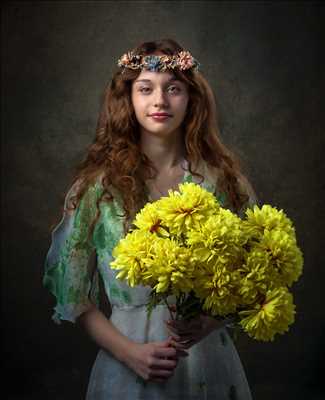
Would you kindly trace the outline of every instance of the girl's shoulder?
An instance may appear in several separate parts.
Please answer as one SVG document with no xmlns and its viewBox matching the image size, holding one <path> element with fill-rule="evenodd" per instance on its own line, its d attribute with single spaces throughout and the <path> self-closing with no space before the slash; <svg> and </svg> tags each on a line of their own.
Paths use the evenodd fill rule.
<svg viewBox="0 0 325 400">
<path fill-rule="evenodd" d="M 209 165 L 206 161 L 202 160 L 201 160 L 196 169 L 195 172 L 199 174 L 202 178 L 201 178 L 203 186 L 207 187 L 212 191 L 218 191 L 217 184 L 218 181 L 220 176 L 220 172 L 218 168 Z M 200 178 L 197 179 L 200 180 Z"/>
<path fill-rule="evenodd" d="M 88 182 L 83 178 L 79 178 L 72 183 L 66 193 L 65 200 L 64 209 L 69 212 L 71 205 L 78 197 L 82 203 L 86 203 L 90 206 L 90 203 L 96 202 L 98 198 L 102 195 L 104 189 L 102 181 L 102 176 L 98 175 L 90 181 Z"/>
<path fill-rule="evenodd" d="M 201 161 L 200 165 L 199 166 L 199 173 L 201 173 L 204 178 L 205 181 L 215 185 L 221 175 L 220 172 L 220 170 L 216 167 L 210 165 L 205 161 Z"/>
<path fill-rule="evenodd" d="M 222 174 L 219 168 L 211 166 L 206 161 L 202 161 L 199 167 L 198 172 L 202 174 L 205 180 L 210 183 L 215 185 L 222 177 Z M 237 185 L 238 191 L 242 194 L 248 195 L 250 197 L 255 198 L 256 194 L 254 189 L 248 177 L 241 173 L 237 177 Z"/>
<path fill-rule="evenodd" d="M 184 182 L 193 182 L 198 184 L 209 192 L 214 194 L 223 205 L 226 199 L 226 194 L 221 191 L 218 184 L 219 180 L 220 173 L 218 169 L 207 164 L 204 160 L 200 160 L 199 164 L 195 166 L 193 172 L 190 171 L 189 166 L 187 161 L 185 165 L 186 167 L 185 172 L 186 170 Z"/>
<path fill-rule="evenodd" d="M 220 192 L 219 185 L 221 179 L 223 175 L 219 169 L 210 165 L 205 161 L 201 161 L 197 172 L 201 174 L 204 178 L 203 185 L 208 188 L 209 191 L 214 191 L 218 198 L 223 199 L 224 194 Z M 249 206 L 250 207 L 258 203 L 258 199 L 255 191 L 248 177 L 243 174 L 239 174 L 237 178 L 237 188 L 238 192 L 242 195 L 247 196 L 247 201 L 245 207 Z"/>
</svg>

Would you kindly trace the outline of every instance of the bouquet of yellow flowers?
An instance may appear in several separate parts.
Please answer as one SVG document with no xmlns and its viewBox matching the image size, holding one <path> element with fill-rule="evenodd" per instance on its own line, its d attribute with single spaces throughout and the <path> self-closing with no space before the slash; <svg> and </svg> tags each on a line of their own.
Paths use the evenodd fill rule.
<svg viewBox="0 0 325 400">
<path fill-rule="evenodd" d="M 111 264 L 111 268 L 119 270 L 117 278 L 127 281 L 130 286 L 141 285 L 152 287 L 148 307 L 149 312 L 160 302 L 168 303 L 169 296 L 176 296 L 176 318 L 189 319 L 203 312 L 220 320 L 232 316 L 238 325 L 252 338 L 265 341 L 274 340 L 274 334 L 288 332 L 288 326 L 294 322 L 295 306 L 289 288 L 301 275 L 303 264 L 303 255 L 297 244 L 295 230 L 291 221 L 284 213 L 269 205 L 264 205 L 260 208 L 256 205 L 251 209 L 247 209 L 243 220 L 228 209 L 223 208 L 213 194 L 194 183 L 184 183 L 179 186 L 179 191 L 169 191 L 169 195 L 151 203 L 147 203 L 136 216 L 131 230 L 118 244 L 113 251 L 114 260 Z"/>
</svg>

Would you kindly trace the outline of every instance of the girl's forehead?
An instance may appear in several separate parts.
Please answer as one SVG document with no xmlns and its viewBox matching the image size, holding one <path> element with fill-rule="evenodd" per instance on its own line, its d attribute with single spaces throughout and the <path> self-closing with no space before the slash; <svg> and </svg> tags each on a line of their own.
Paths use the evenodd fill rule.
<svg viewBox="0 0 325 400">
<path fill-rule="evenodd" d="M 171 72 L 160 72 L 154 71 L 142 70 L 141 72 L 134 82 L 142 81 L 163 82 L 173 80 L 178 80 L 175 75 Z"/>
</svg>

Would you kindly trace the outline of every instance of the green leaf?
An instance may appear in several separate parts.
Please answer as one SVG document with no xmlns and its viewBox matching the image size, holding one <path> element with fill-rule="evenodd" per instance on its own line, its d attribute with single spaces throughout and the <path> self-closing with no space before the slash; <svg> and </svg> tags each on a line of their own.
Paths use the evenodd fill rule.
<svg viewBox="0 0 325 400">
<path fill-rule="evenodd" d="M 217 197 L 217 199 L 222 206 L 226 205 L 225 204 L 226 198 L 227 198 L 226 194 L 222 192 L 223 193 L 220 193 Z"/>
<path fill-rule="evenodd" d="M 192 183 L 193 182 L 193 178 L 192 175 L 189 174 L 184 180 L 184 182 Z"/>
<path fill-rule="evenodd" d="M 167 297 L 168 295 L 165 293 L 158 293 L 154 290 L 153 289 L 150 293 L 149 297 L 149 301 L 146 305 L 148 319 L 150 318 L 153 310 L 157 305 L 162 303 Z"/>
</svg>

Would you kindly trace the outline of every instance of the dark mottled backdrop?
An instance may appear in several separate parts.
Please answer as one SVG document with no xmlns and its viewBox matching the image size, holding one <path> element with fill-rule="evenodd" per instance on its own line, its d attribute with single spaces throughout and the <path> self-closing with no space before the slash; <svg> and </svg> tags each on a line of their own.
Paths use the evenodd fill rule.
<svg viewBox="0 0 325 400">
<path fill-rule="evenodd" d="M 305 255 L 304 276 L 293 288 L 297 310 L 296 322 L 287 334 L 278 338 L 274 343 L 257 343 L 243 336 L 237 344 L 255 400 L 292 399 L 321 399 L 321 365 L 324 361 L 324 353 L 321 349 L 324 338 L 324 301 L 321 295 L 324 261 L 324 167 L 324 104 L 321 90 L 323 74 L 321 55 L 324 50 L 321 33 L 323 7 L 318 3 L 302 2 L 126 1 L 88 1 L 26 2 L 6 2 L 2 7 L 2 160 L 2 198 L 3 202 L 2 261 L 2 321 L 4 353 L 2 360 L 8 375 L 15 378 L 8 399 L 34 399 L 67 400 L 83 398 L 96 348 L 81 330 L 68 323 L 57 326 L 50 319 L 54 300 L 41 286 L 44 258 L 50 243 L 49 227 L 60 209 L 62 196 L 70 181 L 73 166 L 80 160 L 94 135 L 100 96 L 105 83 L 109 80 L 116 59 L 139 42 L 164 37 L 174 37 L 201 62 L 203 72 L 213 86 L 221 109 L 223 139 L 242 155 L 260 200 L 285 209 L 288 216 L 295 221 L 299 243 Z"/>
</svg>

